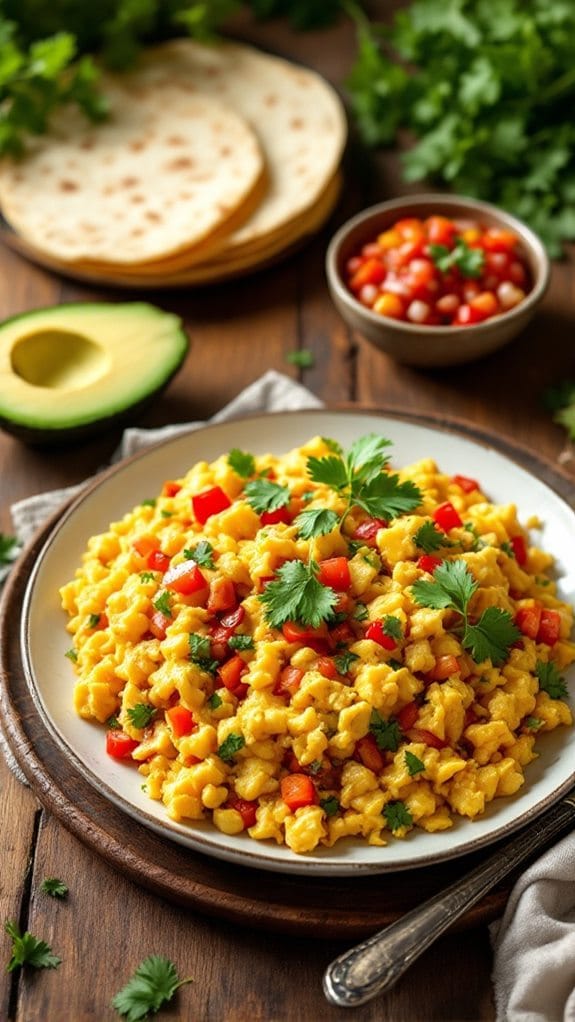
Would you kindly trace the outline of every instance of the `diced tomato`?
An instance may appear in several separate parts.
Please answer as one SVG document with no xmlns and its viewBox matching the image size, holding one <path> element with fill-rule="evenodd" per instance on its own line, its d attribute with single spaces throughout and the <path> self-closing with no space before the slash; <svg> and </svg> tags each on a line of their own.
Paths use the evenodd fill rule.
<svg viewBox="0 0 575 1022">
<path fill-rule="evenodd" d="M 130 758 L 132 753 L 140 743 L 133 739 L 123 731 L 118 729 L 107 730 L 106 737 L 106 750 L 107 754 L 116 759 L 125 759 Z"/>
<path fill-rule="evenodd" d="M 270 511 L 265 511 L 260 514 L 260 519 L 262 526 L 271 525 L 281 523 L 289 524 L 292 519 L 291 515 L 287 507 L 283 507 Z"/>
<path fill-rule="evenodd" d="M 237 604 L 237 598 L 234 584 L 231 579 L 219 576 L 210 580 L 209 585 L 209 592 L 207 604 L 207 610 L 213 614 L 234 609 Z"/>
<path fill-rule="evenodd" d="M 151 571 L 158 571 L 162 573 L 166 572 L 170 565 L 171 558 L 159 550 L 153 550 L 148 556 L 146 560 L 147 566 Z"/>
<path fill-rule="evenodd" d="M 351 579 L 348 560 L 345 556 L 340 556 L 323 560 L 319 566 L 318 579 L 321 584 L 332 588 L 337 591 L 345 591 L 351 586 Z"/>
<path fill-rule="evenodd" d="M 160 611 L 154 611 L 150 619 L 150 631 L 155 638 L 162 640 L 166 638 L 166 629 L 170 624 L 172 619 L 165 615 Z"/>
<path fill-rule="evenodd" d="M 210 517 L 223 511 L 231 506 L 231 501 L 221 487 L 215 486 L 192 496 L 192 508 L 197 521 L 203 525 Z"/>
<path fill-rule="evenodd" d="M 292 812 L 302 807 L 317 804 L 318 799 L 316 790 L 313 781 L 308 775 L 301 773 L 290 773 L 283 777 L 280 783 L 281 798 Z"/>
<path fill-rule="evenodd" d="M 486 230 L 482 238 L 482 246 L 486 251 L 495 252 L 503 252 L 508 253 L 513 251 L 517 244 L 517 237 L 515 233 L 505 228 L 491 227 Z"/>
<path fill-rule="evenodd" d="M 273 687 L 273 693 L 280 696 L 287 695 L 293 695 L 298 689 L 304 676 L 304 672 L 300 669 L 291 665 L 287 665 L 280 673 Z"/>
<path fill-rule="evenodd" d="M 382 753 L 378 746 L 374 736 L 370 733 L 357 740 L 355 747 L 354 754 L 361 762 L 365 766 L 369 769 L 377 773 L 381 771 L 385 764 L 384 758 Z"/>
<path fill-rule="evenodd" d="M 181 484 L 174 481 L 169 480 L 164 482 L 162 489 L 162 495 L 166 496 L 171 497 L 175 496 L 182 488 Z"/>
<path fill-rule="evenodd" d="M 397 640 L 391 636 L 385 633 L 383 623 L 378 620 L 376 621 L 370 622 L 366 629 L 365 634 L 366 639 L 374 641 L 387 650 L 394 650 L 397 646 Z"/>
<path fill-rule="evenodd" d="M 470 326 L 482 321 L 483 317 L 479 311 L 466 302 L 461 304 L 456 311 L 452 322 L 456 326 Z"/>
<path fill-rule="evenodd" d="M 188 735 L 194 732 L 197 728 L 197 723 L 194 719 L 192 712 L 187 708 L 182 705 L 178 704 L 167 710 L 166 715 L 172 731 L 176 738 L 180 738 Z"/>
<path fill-rule="evenodd" d="M 452 247 L 456 230 L 454 223 L 449 219 L 440 215 L 433 215 L 424 220 L 424 226 L 426 230 L 428 241 L 432 244 L 444 245 L 450 248 Z"/>
<path fill-rule="evenodd" d="M 432 516 L 435 522 L 442 530 L 446 532 L 455 527 L 459 527 L 463 524 L 460 515 L 450 501 L 446 501 L 437 507 L 434 511 Z"/>
<path fill-rule="evenodd" d="M 355 641 L 356 636 L 349 622 L 350 621 L 343 621 L 331 628 L 329 635 L 329 640 L 332 648 L 336 649 L 347 645 Z"/>
<path fill-rule="evenodd" d="M 492 290 L 485 290 L 470 299 L 469 304 L 474 311 L 479 313 L 482 319 L 487 319 L 496 315 L 499 311 L 499 304 L 495 295 Z"/>
<path fill-rule="evenodd" d="M 237 811 L 241 816 L 244 829 L 254 826 L 257 819 L 256 813 L 258 806 L 257 801 L 252 801 L 241 798 L 231 791 L 224 805 L 225 808 L 231 808 Z"/>
<path fill-rule="evenodd" d="M 540 623 L 536 638 L 536 641 L 542 643 L 552 646 L 557 642 L 560 636 L 561 618 L 557 610 L 542 608 Z"/>
<path fill-rule="evenodd" d="M 427 678 L 433 681 L 439 681 L 444 680 L 453 675 L 460 673 L 460 667 L 457 658 L 453 655 L 441 655 L 436 658 L 435 664 L 431 671 L 427 672 Z"/>
<path fill-rule="evenodd" d="M 245 615 L 245 608 L 240 604 L 236 609 L 222 617 L 220 621 L 221 626 L 232 631 L 235 630 L 244 619 Z"/>
<path fill-rule="evenodd" d="M 241 678 L 246 672 L 248 668 L 246 663 L 240 655 L 236 654 L 218 667 L 217 674 L 222 684 L 230 691 L 234 693 L 241 684 Z"/>
<path fill-rule="evenodd" d="M 323 676 L 329 679 L 334 679 L 338 677 L 338 673 L 336 665 L 331 657 L 321 656 L 317 659 L 316 668 Z"/>
<path fill-rule="evenodd" d="M 440 749 L 446 748 L 448 746 L 448 742 L 441 739 L 429 730 L 412 727 L 408 732 L 409 739 L 414 742 L 421 742 L 433 748 Z"/>
<path fill-rule="evenodd" d="M 443 563 L 443 558 L 429 554 L 425 554 L 420 556 L 417 562 L 417 567 L 421 570 L 433 574 L 434 570 L 441 564 Z"/>
<path fill-rule="evenodd" d="M 419 714 L 419 706 L 414 700 L 404 706 L 396 715 L 400 727 L 403 731 L 407 731 L 414 726 Z"/>
<path fill-rule="evenodd" d="M 479 483 L 475 479 L 459 474 L 457 474 L 452 477 L 451 481 L 461 489 L 464 493 L 470 493 L 480 489 Z"/>
<path fill-rule="evenodd" d="M 163 583 L 165 587 L 183 595 L 189 595 L 208 588 L 208 583 L 197 564 L 192 560 L 187 560 L 174 565 L 168 569 L 164 576 Z"/>
<path fill-rule="evenodd" d="M 321 640 L 327 639 L 327 627 L 324 622 L 316 628 L 301 625 L 293 621 L 286 621 L 282 626 L 282 633 L 287 642 L 300 642 L 305 645 Z"/>
<path fill-rule="evenodd" d="M 536 601 L 529 605 L 524 605 L 518 608 L 516 612 L 514 622 L 525 637 L 536 639 L 539 631 L 542 613 L 542 605 Z"/>
<path fill-rule="evenodd" d="M 518 535 L 511 537 L 510 542 L 515 558 L 519 566 L 524 566 L 527 561 L 527 548 L 525 540 L 522 535 Z"/>
<path fill-rule="evenodd" d="M 160 549 L 160 542 L 156 536 L 148 534 L 144 534 L 133 539 L 132 546 L 140 556 L 147 558 L 152 553 Z"/>
<path fill-rule="evenodd" d="M 380 259 L 372 257 L 365 259 L 353 275 L 349 283 L 351 290 L 358 291 L 366 284 L 379 284 L 383 279 L 385 275 L 385 268 Z"/>
<path fill-rule="evenodd" d="M 387 522 L 382 519 L 375 517 L 369 517 L 357 525 L 352 534 L 352 539 L 361 541 L 370 546 L 375 545 L 375 540 L 379 530 L 387 527 Z"/>
</svg>

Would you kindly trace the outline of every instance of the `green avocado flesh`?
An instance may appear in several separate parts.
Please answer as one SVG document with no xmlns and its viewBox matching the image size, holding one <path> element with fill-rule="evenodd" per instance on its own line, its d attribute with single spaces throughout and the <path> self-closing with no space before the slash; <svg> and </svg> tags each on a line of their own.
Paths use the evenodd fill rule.
<svg viewBox="0 0 575 1022">
<path fill-rule="evenodd" d="M 144 302 L 118 304 L 84 303 L 56 306 L 16 316 L 0 324 L 0 427 L 31 443 L 46 444 L 92 435 L 133 415 L 167 384 L 183 362 L 188 349 L 188 340 L 179 318 Z"/>
</svg>

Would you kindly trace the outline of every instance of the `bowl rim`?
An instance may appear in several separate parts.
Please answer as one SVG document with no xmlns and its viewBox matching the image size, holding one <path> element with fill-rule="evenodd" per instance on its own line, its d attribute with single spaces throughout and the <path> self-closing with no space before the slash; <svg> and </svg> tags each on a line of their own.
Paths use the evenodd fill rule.
<svg viewBox="0 0 575 1022">
<path fill-rule="evenodd" d="M 455 337 L 472 330 L 477 334 L 488 332 L 528 313 L 543 297 L 549 285 L 551 270 L 550 258 L 540 238 L 526 223 L 514 215 L 486 201 L 454 193 L 426 192 L 400 196 L 369 206 L 355 214 L 340 226 L 330 241 L 326 252 L 325 265 L 328 282 L 342 302 L 373 325 L 414 335 L 429 331 L 430 337 L 442 330 L 447 331 Z M 511 309 L 478 323 L 460 326 L 448 324 L 435 325 L 415 324 L 376 313 L 358 301 L 344 283 L 338 265 L 338 259 L 341 246 L 355 228 L 395 209 L 409 207 L 416 211 L 418 207 L 431 205 L 447 207 L 467 207 L 476 214 L 486 213 L 517 233 L 525 246 L 531 249 L 538 268 L 537 277 L 531 289 L 520 303 Z"/>
</svg>

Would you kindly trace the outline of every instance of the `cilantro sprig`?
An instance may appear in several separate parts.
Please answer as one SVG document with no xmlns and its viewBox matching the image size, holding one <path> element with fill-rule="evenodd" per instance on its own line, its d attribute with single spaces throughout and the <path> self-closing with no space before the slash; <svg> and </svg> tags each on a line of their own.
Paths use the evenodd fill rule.
<svg viewBox="0 0 575 1022">
<path fill-rule="evenodd" d="M 138 1022 L 157 1012 L 162 1005 L 170 1001 L 178 989 L 193 980 L 190 976 L 180 981 L 175 965 L 163 956 L 151 955 L 141 962 L 128 982 L 113 998 L 112 1007 L 129 1022 Z"/>
<path fill-rule="evenodd" d="M 278 510 L 287 506 L 291 498 L 289 488 L 266 479 L 256 479 L 247 483 L 244 489 L 246 500 L 257 514 Z"/>
<path fill-rule="evenodd" d="M 535 673 L 539 681 L 539 687 L 541 691 L 545 691 L 552 699 L 566 699 L 569 695 L 564 677 L 560 673 L 556 665 L 553 661 L 546 662 L 538 660 L 536 663 Z"/>
<path fill-rule="evenodd" d="M 33 968 L 57 968 L 63 959 L 53 954 L 51 947 L 44 941 L 37 938 L 28 931 L 21 932 L 16 922 L 12 920 L 6 920 L 4 926 L 5 931 L 12 940 L 11 955 L 5 971 L 12 972 L 23 966 L 29 966 Z"/>
<path fill-rule="evenodd" d="M 332 614 L 337 601 L 337 595 L 334 590 L 321 584 L 317 577 L 318 565 L 312 561 L 308 564 L 296 560 L 286 562 L 277 569 L 275 578 L 267 584 L 259 598 L 264 605 L 266 619 L 272 627 L 279 628 L 287 621 L 296 621 L 313 628 L 319 627 L 322 622 L 329 619 Z"/>
<path fill-rule="evenodd" d="M 416 547 L 425 553 L 430 554 L 442 548 L 453 546 L 453 544 L 442 530 L 439 530 L 435 522 L 429 520 L 422 524 L 413 536 L 413 541 Z"/>
<path fill-rule="evenodd" d="M 458 559 L 441 563 L 433 573 L 433 580 L 418 579 L 410 589 L 416 603 L 435 609 L 450 609 L 458 613 L 463 620 L 461 641 L 464 649 L 468 650 L 475 661 L 479 663 L 489 658 L 496 667 L 506 660 L 511 646 L 521 635 L 508 612 L 495 607 L 488 607 L 481 615 L 476 623 L 472 624 L 469 619 L 469 603 L 478 586 L 464 560 Z"/>
<path fill-rule="evenodd" d="M 433 262 L 442 273 L 447 273 L 454 268 L 458 269 L 465 278 L 475 278 L 481 276 L 485 262 L 485 255 L 483 249 L 472 248 L 460 237 L 452 248 L 441 244 L 431 244 L 428 249 Z"/>
</svg>

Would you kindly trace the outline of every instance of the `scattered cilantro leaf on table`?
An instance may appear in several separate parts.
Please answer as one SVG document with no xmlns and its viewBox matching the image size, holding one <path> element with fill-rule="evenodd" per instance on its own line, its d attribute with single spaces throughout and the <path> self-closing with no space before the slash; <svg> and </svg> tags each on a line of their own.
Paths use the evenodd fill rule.
<svg viewBox="0 0 575 1022">
<path fill-rule="evenodd" d="M 41 891 L 46 894 L 52 897 L 61 899 L 65 898 L 68 893 L 68 886 L 61 880 L 57 878 L 45 878 L 41 884 Z"/>
<path fill-rule="evenodd" d="M 0 565 L 7 565 L 13 562 L 17 556 L 19 551 L 19 544 L 16 537 L 2 533 L 0 533 Z"/>
<path fill-rule="evenodd" d="M 113 998 L 112 1007 L 129 1022 L 138 1022 L 157 1012 L 163 1004 L 169 1002 L 180 987 L 192 981 L 190 977 L 179 980 L 175 965 L 164 956 L 152 955 L 142 961 L 128 982 Z"/>
<path fill-rule="evenodd" d="M 12 941 L 11 956 L 5 971 L 11 972 L 26 965 L 36 968 L 57 968 L 63 960 L 52 953 L 52 949 L 46 942 L 35 937 L 28 931 L 21 933 L 17 923 L 11 920 L 6 920 L 4 926 L 6 932 Z"/>
<path fill-rule="evenodd" d="M 313 352 L 307 348 L 303 348 L 286 353 L 285 359 L 288 363 L 302 369 L 311 368 L 315 365 L 315 360 Z"/>
</svg>

